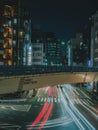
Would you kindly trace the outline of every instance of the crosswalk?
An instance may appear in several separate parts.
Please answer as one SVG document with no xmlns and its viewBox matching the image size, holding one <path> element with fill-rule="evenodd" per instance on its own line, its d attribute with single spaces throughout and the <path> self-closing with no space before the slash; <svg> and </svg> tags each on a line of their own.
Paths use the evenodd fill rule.
<svg viewBox="0 0 98 130">
<path fill-rule="evenodd" d="M 46 102 L 53 103 L 51 102 L 59 103 L 63 100 L 62 99 L 61 97 L 38 97 L 37 100 L 37 102 Z M 77 98 L 73 98 L 72 100 L 71 98 L 71 102 L 74 104 L 78 104 L 85 103 L 91 104 L 91 102 L 90 101 L 88 102 L 87 103 L 87 99 L 83 99 L 79 98 L 81 99 Z"/>
<path fill-rule="evenodd" d="M 61 102 L 61 99 L 60 98 L 52 97 L 38 97 L 37 102 L 50 102 L 48 103 L 52 102 L 59 103 Z"/>
</svg>

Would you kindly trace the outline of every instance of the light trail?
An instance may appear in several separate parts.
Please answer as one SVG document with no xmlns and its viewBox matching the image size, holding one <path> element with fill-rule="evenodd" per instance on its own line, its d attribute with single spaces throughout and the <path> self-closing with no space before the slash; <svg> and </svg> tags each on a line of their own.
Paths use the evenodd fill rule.
<svg viewBox="0 0 98 130">
<path fill-rule="evenodd" d="M 92 114 L 95 119 L 98 120 L 98 113 L 97 115 L 98 111 L 95 110 L 97 109 L 95 109 L 87 104 L 88 103 L 83 102 L 79 103 L 88 111 Z"/>
<path fill-rule="evenodd" d="M 79 105 L 80 104 L 88 111 L 92 114 L 94 118 L 98 120 L 98 111 L 93 107 L 94 105 L 95 104 L 91 102 L 91 98 L 87 95 L 80 89 L 79 91 L 82 93 L 83 97 L 83 99 L 79 100 L 81 99 L 78 99 L 80 97 L 77 97 L 78 103 L 79 101 Z M 74 89 L 70 84 L 71 89 L 74 91 Z M 79 94 L 77 95 L 81 97 L 81 95 Z"/>
<path fill-rule="evenodd" d="M 73 119 L 80 130 L 85 130 L 79 121 L 71 110 L 67 105 L 67 103 L 65 99 L 63 94 L 62 93 L 60 89 L 59 88 L 59 92 L 60 92 L 62 97 L 62 101 L 64 104 L 65 108 L 72 118 Z M 63 90 L 64 90 L 64 89 L 63 88 Z"/>
<path fill-rule="evenodd" d="M 48 120 L 44 126 L 44 128 L 51 128 L 52 129 L 54 127 L 62 126 L 63 125 L 67 125 L 73 122 L 73 121 L 70 117 L 69 120 L 66 116 L 64 117 L 51 120 Z M 39 126 L 39 125 L 40 124 L 36 125 L 33 129 L 38 130 Z"/>
<path fill-rule="evenodd" d="M 53 108 L 53 103 L 51 103 L 47 112 L 43 120 L 40 125 L 39 129 L 37 130 L 42 130 L 42 129 L 44 126 L 50 115 Z"/>
<path fill-rule="evenodd" d="M 33 127 L 41 120 L 45 113 L 48 108 L 49 104 L 47 103 L 45 103 L 42 109 L 39 114 L 35 120 L 30 126 L 28 129 L 28 130 L 32 130 Z"/>
<path fill-rule="evenodd" d="M 55 87 L 49 87 L 48 90 L 48 96 L 54 96 L 55 95 L 54 88 Z"/>
<path fill-rule="evenodd" d="M 50 86 L 48 89 L 48 96 L 51 96 Z"/>
<path fill-rule="evenodd" d="M 82 119 L 80 120 L 84 123 L 83 124 L 88 128 L 86 129 L 95 130 L 95 129 L 89 122 L 79 111 L 74 105 L 71 100 L 71 99 L 68 94 L 68 88 L 70 87 L 66 86 L 67 90 L 66 88 L 67 91 L 66 92 L 64 88 L 63 87 L 63 91 L 69 102 L 69 104 L 72 110 L 73 110 L 75 114 L 74 116 L 74 113 L 72 117 L 77 115 L 79 119 Z M 83 125 L 78 121 L 76 117 L 77 122 L 76 120 L 76 124 L 80 127 L 79 128 L 83 130 L 84 129 L 85 129 Z M 79 123 L 79 124 L 78 125 L 78 123 Z"/>
<path fill-rule="evenodd" d="M 50 115 L 53 108 L 53 101 L 49 106 L 48 110 L 45 116 L 44 117 L 43 121 L 42 121 L 38 130 L 41 130 L 43 128 L 47 121 Z M 48 96 L 54 96 L 54 87 L 51 88 L 51 86 L 48 90 Z"/>
<path fill-rule="evenodd" d="M 38 129 L 39 130 L 41 130 L 43 128 L 49 117 L 53 108 L 53 101 L 50 105 L 48 102 L 46 102 L 43 107 L 39 114 L 35 120 L 30 126 L 28 129 L 28 130 L 32 130 L 34 128 L 32 127 L 36 127 L 34 126 L 39 123 L 41 121 L 40 125 Z M 51 88 L 50 86 L 48 89 L 48 96 L 52 96 L 53 98 L 54 94 L 54 87 Z M 43 121 L 40 120 L 44 119 L 43 120 Z M 44 100 L 44 99 L 43 98 L 43 100 Z"/>
<path fill-rule="evenodd" d="M 54 88 L 53 86 L 52 89 L 52 95 L 50 96 L 54 96 L 55 95 Z"/>
<path fill-rule="evenodd" d="M 37 130 L 42 130 L 42 129 L 46 123 L 52 111 L 53 107 L 53 101 L 49 106 L 48 110 L 43 120 L 40 125 L 39 129 Z M 48 95 L 53 97 L 54 95 L 54 87 L 51 88 L 51 86 L 48 90 Z"/>
</svg>

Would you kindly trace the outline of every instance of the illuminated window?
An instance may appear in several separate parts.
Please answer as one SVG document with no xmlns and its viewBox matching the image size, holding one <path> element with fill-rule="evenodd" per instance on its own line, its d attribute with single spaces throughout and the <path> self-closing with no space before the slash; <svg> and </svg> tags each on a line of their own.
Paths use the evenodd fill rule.
<svg viewBox="0 0 98 130">
<path fill-rule="evenodd" d="M 4 15 L 12 16 L 11 15 L 12 7 L 7 5 L 5 5 Z"/>
<path fill-rule="evenodd" d="M 11 27 L 11 21 L 9 21 L 8 24 L 9 27 Z"/>
<path fill-rule="evenodd" d="M 14 24 L 17 24 L 17 20 L 18 19 L 14 18 Z"/>
<path fill-rule="evenodd" d="M 3 47 L 6 48 L 7 46 L 7 44 L 4 44 Z"/>
<path fill-rule="evenodd" d="M 12 34 L 12 28 L 9 28 L 9 32 L 11 36 Z"/>
<path fill-rule="evenodd" d="M 8 51 L 8 54 L 12 54 L 12 50 L 10 48 Z"/>
<path fill-rule="evenodd" d="M 23 32 L 21 30 L 19 33 L 20 38 L 21 37 L 23 37 Z"/>
<path fill-rule="evenodd" d="M 80 35 L 80 38 L 82 38 L 82 35 Z"/>
<path fill-rule="evenodd" d="M 65 42 L 62 41 L 61 44 L 64 45 L 65 45 Z"/>
<path fill-rule="evenodd" d="M 14 29 L 13 34 L 16 35 L 16 30 L 15 31 Z"/>
<path fill-rule="evenodd" d="M 3 55 L 4 60 L 6 57 L 6 55 Z"/>
<path fill-rule="evenodd" d="M 80 42 L 80 46 L 84 45 L 83 44 L 83 42 Z"/>
<path fill-rule="evenodd" d="M 95 42 L 98 43 L 98 33 L 95 37 Z"/>
<path fill-rule="evenodd" d="M 4 37 L 7 37 L 8 33 L 6 31 L 4 34 Z"/>
<path fill-rule="evenodd" d="M 12 44 L 12 39 L 10 37 L 9 42 L 9 44 Z"/>
<path fill-rule="evenodd" d="M 13 44 L 15 47 L 16 43 L 16 40 L 13 40 Z"/>
<path fill-rule="evenodd" d="M 41 41 L 38 39 L 35 41 L 38 43 Z"/>
<path fill-rule="evenodd" d="M 12 65 L 12 60 L 9 60 L 8 63 L 8 65 Z"/>
</svg>

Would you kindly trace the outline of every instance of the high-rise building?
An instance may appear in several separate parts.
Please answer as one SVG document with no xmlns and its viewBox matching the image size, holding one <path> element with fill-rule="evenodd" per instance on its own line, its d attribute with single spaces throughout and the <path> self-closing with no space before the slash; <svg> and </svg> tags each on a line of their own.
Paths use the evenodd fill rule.
<svg viewBox="0 0 98 130">
<path fill-rule="evenodd" d="M 31 24 L 29 15 L 25 9 L 24 7 L 23 0 L 12 0 L 14 1 L 8 0 L 0 0 L 0 65 L 13 65 L 24 64 L 24 59 L 26 58 L 26 60 L 25 64 L 31 64 L 31 58 L 28 62 L 27 58 L 30 57 L 31 53 L 29 55 L 29 51 L 31 47 L 31 43 L 30 28 L 30 24 Z M 29 47 L 24 47 L 28 44 Z M 25 49 L 26 51 L 26 56 L 25 55 Z"/>
<path fill-rule="evenodd" d="M 67 50 L 67 46 L 68 48 L 67 43 L 65 40 L 60 40 L 59 38 L 58 42 L 60 42 L 60 49 L 61 47 L 60 52 L 61 65 L 68 65 L 67 52 L 68 54 Z"/>
<path fill-rule="evenodd" d="M 89 18 L 87 23 L 85 25 L 83 31 L 83 46 L 85 53 L 85 62 L 88 67 L 91 67 L 91 50 L 90 52 L 91 48 L 91 18 Z"/>
<path fill-rule="evenodd" d="M 43 42 L 43 34 L 38 26 L 34 26 L 32 30 L 32 40 L 33 54 L 33 60 L 32 64 L 35 65 L 43 65 L 43 59 L 44 55 L 43 48 L 44 43 Z"/>
<path fill-rule="evenodd" d="M 87 65 L 86 54 L 87 50 L 86 46 L 83 41 L 83 33 L 76 33 L 76 37 L 69 40 L 67 44 L 68 47 L 67 52 L 68 50 L 67 54 L 68 60 L 68 65 L 72 65 L 77 66 L 78 64 L 78 66 L 82 65 L 80 66 Z"/>
<path fill-rule="evenodd" d="M 36 65 L 43 65 L 43 55 L 44 57 L 43 48 L 43 43 L 38 40 L 34 43 L 33 44 L 33 63 L 31 64 Z"/>
<path fill-rule="evenodd" d="M 34 27 L 32 31 L 32 38 L 33 54 L 33 64 L 36 65 L 61 65 L 61 44 L 60 40 L 58 40 L 55 34 L 51 32 L 42 32 L 38 27 Z"/>
<path fill-rule="evenodd" d="M 92 20 L 91 33 L 91 65 L 94 66 L 98 67 L 98 11 L 92 16 Z"/>
<path fill-rule="evenodd" d="M 44 58 L 44 63 L 47 65 L 61 65 L 61 48 L 60 50 L 61 46 L 60 44 L 62 43 L 57 39 L 57 38 L 55 34 L 51 32 L 47 32 L 45 33 L 44 34 L 44 55 L 45 53 Z"/>
<path fill-rule="evenodd" d="M 29 17 L 29 14 L 26 12 L 24 20 L 24 24 L 23 28 L 24 36 L 23 49 L 23 65 L 32 65 L 32 62 L 33 58 L 32 60 L 33 54 L 33 52 L 31 40 L 31 21 Z M 20 46 L 22 47 L 21 44 Z M 22 51 L 22 48 L 21 49 Z M 21 55 L 22 57 L 22 54 Z"/>
<path fill-rule="evenodd" d="M 73 64 L 73 50 L 72 41 L 70 39 L 67 43 L 67 50 L 66 48 L 67 54 L 66 53 L 68 61 L 68 66 L 72 66 Z"/>
</svg>

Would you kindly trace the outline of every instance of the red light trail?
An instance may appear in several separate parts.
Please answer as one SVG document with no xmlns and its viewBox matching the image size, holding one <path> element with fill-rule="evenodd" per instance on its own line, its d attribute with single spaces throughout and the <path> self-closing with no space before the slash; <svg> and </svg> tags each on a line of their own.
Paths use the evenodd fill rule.
<svg viewBox="0 0 98 130">
<path fill-rule="evenodd" d="M 49 108 L 43 120 L 40 125 L 40 126 L 38 130 L 42 130 L 42 129 L 44 126 L 50 115 L 53 108 L 53 104 L 52 102 L 49 106 Z"/>
<path fill-rule="evenodd" d="M 46 122 L 49 119 L 49 117 L 53 108 L 53 102 L 52 103 L 47 103 L 47 102 L 44 105 L 42 109 L 37 117 L 34 122 L 30 125 L 30 127 L 28 128 L 28 130 L 32 130 L 35 125 L 41 121 L 41 122 L 39 127 L 38 130 L 42 130 L 43 127 L 43 128 Z M 54 87 L 51 88 L 50 86 L 48 90 L 48 96 L 54 96 Z M 42 120 L 42 121 L 41 120 Z"/>
<path fill-rule="evenodd" d="M 28 129 L 28 130 L 32 130 L 33 127 L 41 120 L 45 113 L 48 108 L 49 104 L 47 103 L 45 103 L 42 109 L 39 114 L 35 120 Z"/>
<path fill-rule="evenodd" d="M 52 87 L 52 96 L 54 96 L 55 92 L 54 91 L 54 87 Z"/>
</svg>

